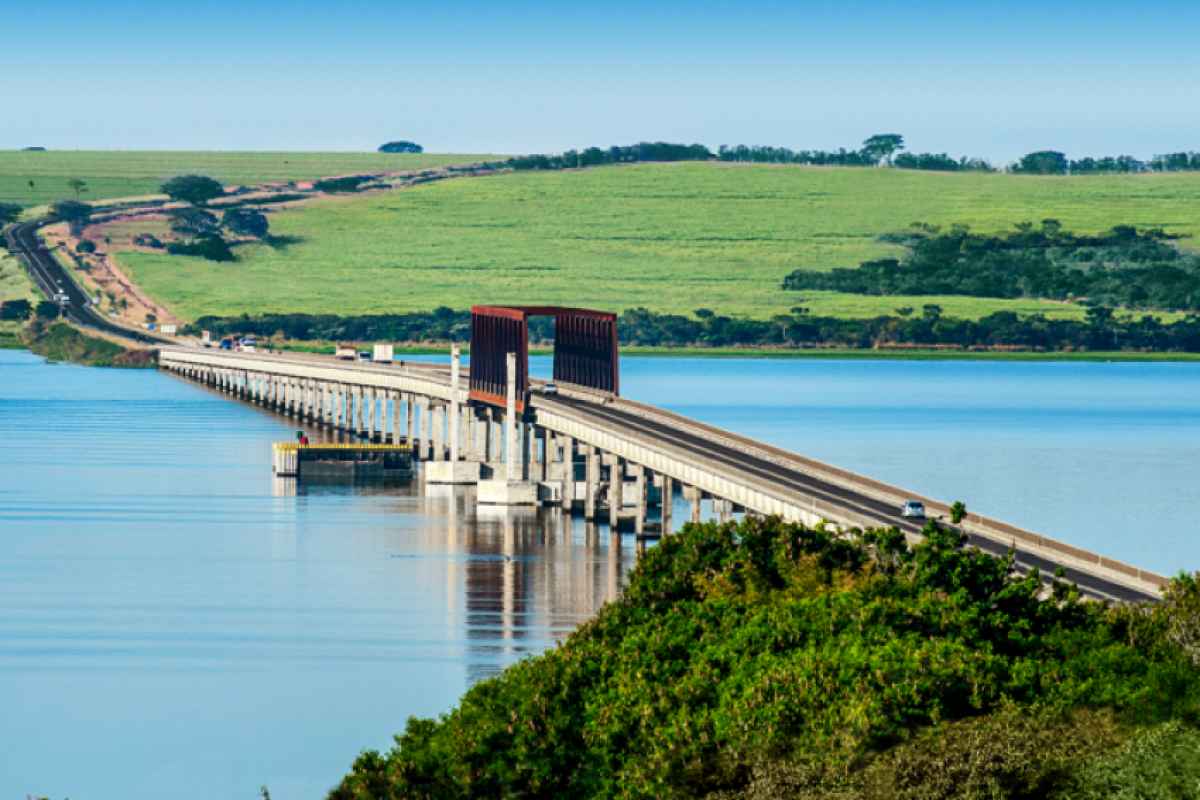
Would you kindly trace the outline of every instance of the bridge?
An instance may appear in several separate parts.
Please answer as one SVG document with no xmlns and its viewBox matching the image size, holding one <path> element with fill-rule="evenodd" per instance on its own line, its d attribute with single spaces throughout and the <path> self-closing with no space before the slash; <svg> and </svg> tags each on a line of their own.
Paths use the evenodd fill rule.
<svg viewBox="0 0 1200 800">
<path fill-rule="evenodd" d="M 729 521 L 734 514 L 771 515 L 810 525 L 825 521 L 841 527 L 896 526 L 915 542 L 922 522 L 898 517 L 905 500 L 922 500 L 931 515 L 949 518 L 947 504 L 663 410 L 618 396 L 614 336 L 603 313 L 569 309 L 476 307 L 475 332 L 494 320 L 503 320 L 472 353 L 472 370 L 460 368 L 457 347 L 450 366 L 407 362 L 377 364 L 337 361 L 331 357 L 272 353 L 242 353 L 192 347 L 164 347 L 159 354 L 163 369 L 341 435 L 372 442 L 410 445 L 426 482 L 477 483 L 480 502 L 545 504 L 636 535 L 640 541 L 675 529 L 678 515 L 698 522 L 708 517 Z M 972 513 L 961 526 L 972 545 L 997 556 L 1015 549 L 1018 570 L 1036 567 L 1049 577 L 1060 566 L 1088 597 L 1121 601 L 1155 599 L 1165 577 L 1005 523 Z M 539 312 L 556 315 L 555 385 L 528 376 L 524 319 Z M 584 382 L 559 379 L 560 373 Z"/>
</svg>

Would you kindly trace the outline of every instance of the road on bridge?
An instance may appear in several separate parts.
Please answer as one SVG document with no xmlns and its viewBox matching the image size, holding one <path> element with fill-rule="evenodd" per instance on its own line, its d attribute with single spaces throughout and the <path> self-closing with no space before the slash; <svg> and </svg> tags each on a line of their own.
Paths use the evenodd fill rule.
<svg viewBox="0 0 1200 800">
<path fill-rule="evenodd" d="M 531 402 L 534 407 L 566 407 L 607 421 L 613 425 L 648 437 L 666 439 L 676 446 L 739 471 L 806 495 L 833 506 L 843 508 L 882 527 L 895 526 L 911 537 L 919 536 L 925 522 L 901 518 L 899 507 L 846 486 L 839 485 L 735 449 L 677 428 L 622 411 L 617 407 L 559 395 L 551 396 L 535 393 Z M 1079 586 L 1081 592 L 1092 598 L 1132 602 L 1159 599 L 1154 596 L 1094 574 L 1067 567 L 1065 578 Z M 1017 569 L 1022 575 L 1034 566 L 1048 579 L 1061 564 L 1017 546 L 1015 552 Z M 1007 543 L 969 532 L 969 544 L 995 556 L 1004 556 L 1012 546 Z"/>
</svg>

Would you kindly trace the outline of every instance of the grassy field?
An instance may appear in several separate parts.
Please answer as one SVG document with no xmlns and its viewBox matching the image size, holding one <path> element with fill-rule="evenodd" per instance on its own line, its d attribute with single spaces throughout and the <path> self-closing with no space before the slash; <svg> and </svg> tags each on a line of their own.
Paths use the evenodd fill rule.
<svg viewBox="0 0 1200 800">
<path fill-rule="evenodd" d="M 247 185 L 308 180 L 347 173 L 422 169 L 473 162 L 489 156 L 446 154 L 176 152 L 98 151 L 0 151 L 0 202 L 16 202 L 26 206 L 38 205 L 77 196 L 68 181 L 76 178 L 86 182 L 88 191 L 80 195 L 81 199 L 91 200 L 156 194 L 163 180 L 177 175 L 194 173 L 208 175 L 228 185 Z"/>
<path fill-rule="evenodd" d="M 1021 221 L 1055 218 L 1077 232 L 1099 232 L 1117 224 L 1153 225 L 1189 235 L 1200 233 L 1200 174 L 1046 178 L 1000 174 L 947 174 L 894 170 L 688 163 L 607 168 L 565 173 L 522 173 L 450 180 L 383 195 L 319 200 L 271 215 L 272 232 L 300 239 L 285 250 L 250 244 L 239 248 L 240 262 L 223 264 L 150 253 L 123 253 L 119 258 L 141 285 L 186 318 L 265 311 L 358 314 L 469 306 L 474 303 L 567 304 L 620 311 L 635 306 L 684 313 L 699 308 L 763 318 L 801 304 L 820 314 L 866 316 L 936 301 L 950 316 L 976 317 L 1003 308 L 1079 317 L 1083 309 L 1061 304 L 964 298 L 879 298 L 780 290 L 781 279 L 795 268 L 827 270 L 886 255 L 890 249 L 874 241 L 880 233 L 905 229 L 911 222 L 966 223 L 978 230 L 999 230 Z"/>
<path fill-rule="evenodd" d="M 35 304 L 45 298 L 37 291 L 17 260 L 6 251 L 0 250 L 0 301 L 26 299 Z M 0 321 L 0 344 L 11 342 L 24 323 Z"/>
</svg>

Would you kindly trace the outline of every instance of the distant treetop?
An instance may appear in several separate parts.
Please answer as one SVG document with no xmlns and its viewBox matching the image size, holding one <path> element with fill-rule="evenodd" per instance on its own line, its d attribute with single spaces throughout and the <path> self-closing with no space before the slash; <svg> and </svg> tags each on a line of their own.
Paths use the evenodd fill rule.
<svg viewBox="0 0 1200 800">
<path fill-rule="evenodd" d="M 161 185 L 162 192 L 174 200 L 200 206 L 223 195 L 224 189 L 221 183 L 212 178 L 198 175 L 186 175 L 170 179 Z"/>
<path fill-rule="evenodd" d="M 415 143 L 407 141 L 397 141 L 384 144 L 378 148 L 378 152 L 383 153 L 423 153 L 423 147 Z"/>
</svg>

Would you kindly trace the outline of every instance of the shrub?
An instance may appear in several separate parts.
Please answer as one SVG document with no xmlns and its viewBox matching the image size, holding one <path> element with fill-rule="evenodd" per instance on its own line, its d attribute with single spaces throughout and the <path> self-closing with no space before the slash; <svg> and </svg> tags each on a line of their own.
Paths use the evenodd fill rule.
<svg viewBox="0 0 1200 800">
<path fill-rule="evenodd" d="M 368 176 L 347 176 L 349 177 L 331 178 L 318 181 L 313 184 L 314 189 L 322 192 L 337 193 L 350 193 L 359 191 L 360 185 L 370 180 Z"/>
<path fill-rule="evenodd" d="M 231 262 L 236 261 L 236 257 L 225 240 L 218 236 L 212 235 L 202 235 L 189 242 L 171 244 L 167 248 L 167 252 L 174 255 L 194 256 L 217 262 Z"/>
</svg>

